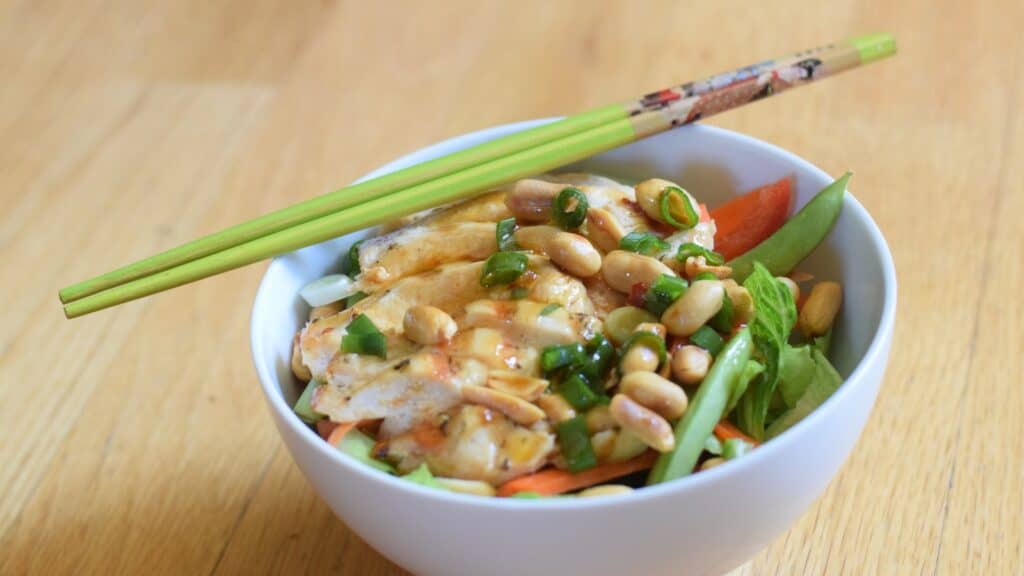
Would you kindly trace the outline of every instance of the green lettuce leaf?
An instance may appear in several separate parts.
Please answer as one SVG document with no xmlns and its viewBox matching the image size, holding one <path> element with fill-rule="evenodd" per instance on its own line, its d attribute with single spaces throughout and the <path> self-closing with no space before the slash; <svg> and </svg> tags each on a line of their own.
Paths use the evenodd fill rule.
<svg viewBox="0 0 1024 576">
<path fill-rule="evenodd" d="M 812 348 L 810 354 L 814 369 L 814 373 L 805 390 L 792 408 L 781 415 L 769 426 L 766 432 L 766 437 L 770 439 L 790 428 L 817 408 L 835 392 L 842 383 L 842 378 L 822 353 L 816 348 Z"/>
<path fill-rule="evenodd" d="M 754 303 L 755 317 L 750 326 L 755 345 L 765 367 L 764 373 L 752 382 L 741 399 L 737 408 L 737 423 L 744 432 L 756 439 L 760 440 L 764 438 L 768 412 L 778 381 L 781 356 L 797 318 L 795 303 L 786 285 L 776 279 L 763 265 L 755 262 L 752 272 L 742 284 L 751 295 Z"/>
<path fill-rule="evenodd" d="M 401 476 L 402 479 L 420 485 L 441 490 L 447 490 L 443 485 L 439 483 L 431 472 L 426 463 L 422 463 L 420 466 L 408 474 Z"/>
<path fill-rule="evenodd" d="M 787 408 L 792 408 L 803 395 L 805 391 L 815 377 L 816 366 L 812 356 L 812 346 L 793 347 L 788 345 L 783 351 L 780 360 L 779 378 L 778 389 Z"/>
<path fill-rule="evenodd" d="M 723 416 L 730 414 L 739 402 L 748 388 L 751 381 L 764 372 L 765 366 L 755 360 L 748 360 L 731 393 Z"/>
<path fill-rule="evenodd" d="M 387 463 L 373 458 L 372 451 L 375 443 L 373 439 L 355 428 L 344 435 L 337 448 L 342 452 L 371 467 L 389 473 L 395 473 L 394 468 Z"/>
</svg>

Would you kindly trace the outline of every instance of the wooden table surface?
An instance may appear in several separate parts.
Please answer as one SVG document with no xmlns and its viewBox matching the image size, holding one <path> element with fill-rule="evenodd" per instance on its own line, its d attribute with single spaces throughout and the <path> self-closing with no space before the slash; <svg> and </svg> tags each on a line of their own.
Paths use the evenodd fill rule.
<svg viewBox="0 0 1024 576">
<path fill-rule="evenodd" d="M 337 521 L 297 470 L 271 424 L 248 356 L 248 318 L 262 264 L 74 321 L 64 320 L 55 294 L 59 287 L 247 218 L 341 186 L 389 159 L 445 137 L 497 123 L 575 111 L 849 35 L 888 29 L 901 41 L 899 57 L 714 119 L 711 123 L 748 133 L 794 151 L 834 174 L 855 169 L 853 190 L 882 227 L 897 261 L 900 301 L 891 363 L 876 408 L 854 453 L 821 499 L 787 532 L 740 570 L 739 574 L 1020 574 L 1024 563 L 1024 227 L 1024 114 L 1023 3 L 873 0 L 862 2 L 514 2 L 377 3 L 301 0 L 137 1 L 127 0 L 28 0 L 0 3 L 0 302 L 0 574 L 402 573 Z"/>
</svg>

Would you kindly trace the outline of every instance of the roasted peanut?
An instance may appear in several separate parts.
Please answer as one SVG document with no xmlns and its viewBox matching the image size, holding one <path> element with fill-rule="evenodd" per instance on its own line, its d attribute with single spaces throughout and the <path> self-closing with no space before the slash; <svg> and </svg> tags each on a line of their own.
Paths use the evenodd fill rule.
<svg viewBox="0 0 1024 576">
<path fill-rule="evenodd" d="M 553 201 L 566 185 L 548 182 L 535 179 L 524 179 L 516 182 L 506 194 L 505 199 L 505 204 L 517 219 L 528 222 L 545 222 L 550 220 Z"/>
<path fill-rule="evenodd" d="M 798 301 L 800 297 L 800 289 L 796 282 L 789 278 L 784 276 L 779 276 L 781 277 L 776 277 L 776 279 L 786 285 L 790 292 L 793 298 L 794 302 Z"/>
<path fill-rule="evenodd" d="M 663 339 L 667 336 L 667 329 L 663 324 L 656 322 L 642 322 L 635 327 L 634 332 L 649 332 L 654 334 Z"/>
<path fill-rule="evenodd" d="M 587 214 L 587 234 L 592 243 L 605 253 L 618 249 L 619 243 L 626 233 L 614 215 L 605 209 L 599 208 L 589 208 Z"/>
<path fill-rule="evenodd" d="M 723 281 L 727 295 L 732 303 L 734 308 L 734 318 L 737 323 L 742 324 L 747 324 L 751 322 L 756 314 L 752 297 L 747 289 L 738 285 L 733 281 L 731 285 Z"/>
<path fill-rule="evenodd" d="M 721 279 L 728 278 L 732 273 L 731 267 L 724 265 L 712 265 L 708 264 L 704 256 L 691 256 L 686 259 L 684 266 L 684 273 L 689 278 L 693 278 L 701 273 L 709 272 Z"/>
<path fill-rule="evenodd" d="M 672 354 L 671 365 L 673 377 L 681 384 L 689 386 L 695 385 L 701 382 L 707 373 L 712 361 L 712 357 L 709 352 L 697 346 L 687 345 L 675 350 Z"/>
<path fill-rule="evenodd" d="M 578 234 L 563 231 L 553 226 L 543 225 L 522 227 L 515 232 L 516 242 L 523 248 L 548 255 L 554 263 L 567 272 L 578 277 L 587 277 L 596 274 L 601 268 L 601 255 L 586 238 Z"/>
<path fill-rule="evenodd" d="M 702 463 L 699 469 L 701 471 L 705 471 L 725 463 L 727 461 L 721 457 L 714 457 L 707 460 Z"/>
<path fill-rule="evenodd" d="M 648 451 L 648 446 L 641 439 L 631 432 L 618 426 L 614 428 L 598 432 L 591 436 L 591 443 L 598 461 L 603 463 L 627 461 Z"/>
<path fill-rule="evenodd" d="M 416 305 L 409 308 L 403 318 L 403 326 L 406 337 L 420 344 L 431 345 L 449 341 L 455 334 L 458 328 L 451 316 L 439 308 L 425 305 Z"/>
<path fill-rule="evenodd" d="M 607 496 L 631 493 L 634 490 L 630 487 L 625 485 L 608 484 L 606 485 L 601 485 L 583 490 L 578 493 L 578 497 L 594 497 Z"/>
<path fill-rule="evenodd" d="M 620 426 L 634 434 L 650 447 L 660 452 L 668 452 L 674 449 L 675 443 L 672 427 L 664 418 L 655 412 L 644 407 L 627 396 L 620 393 L 614 396 L 610 405 L 610 411 L 613 417 Z"/>
<path fill-rule="evenodd" d="M 585 418 L 588 430 L 592 434 L 605 431 L 614 428 L 616 424 L 610 413 L 608 406 L 603 405 L 599 405 L 592 408 L 586 413 Z"/>
<path fill-rule="evenodd" d="M 477 404 L 491 408 L 501 412 L 514 421 L 525 426 L 531 425 L 545 417 L 545 412 L 536 406 L 513 395 L 477 385 L 464 385 L 461 390 L 463 399 L 470 403 Z"/>
<path fill-rule="evenodd" d="M 619 392 L 626 395 L 641 405 L 657 413 L 668 420 L 674 420 L 680 417 L 685 412 L 688 402 L 685 392 L 676 384 L 654 373 L 648 372 L 632 372 L 623 376 L 619 384 Z"/>
<path fill-rule="evenodd" d="M 800 312 L 798 324 L 805 336 L 819 336 L 825 334 L 831 327 L 840 308 L 842 299 L 842 290 L 840 284 L 829 281 L 817 283 L 812 289 Z"/>
<path fill-rule="evenodd" d="M 437 482 L 450 491 L 459 493 L 490 497 L 495 496 L 496 492 L 495 488 L 486 482 L 480 481 L 441 477 L 436 477 Z"/>
<path fill-rule="evenodd" d="M 639 343 L 632 346 L 626 353 L 621 360 L 619 368 L 624 375 L 633 372 L 653 372 L 657 370 L 660 363 L 657 352 Z"/>
<path fill-rule="evenodd" d="M 297 334 L 293 340 L 293 347 L 291 357 L 291 369 L 296 378 L 303 382 L 308 382 L 312 377 L 310 369 L 305 365 L 303 364 L 301 351 L 299 343 L 299 337 Z"/>
<path fill-rule="evenodd" d="M 335 315 L 344 309 L 344 300 L 341 301 L 335 302 L 324 305 L 311 308 L 309 315 L 309 320 L 312 321 L 321 318 Z"/>
<path fill-rule="evenodd" d="M 652 284 L 661 273 L 670 276 L 676 276 L 675 271 L 656 259 L 636 253 L 620 250 L 616 250 L 606 254 L 602 267 L 602 274 L 608 285 L 620 292 L 629 294 L 634 284 L 641 283 Z"/>
<path fill-rule="evenodd" d="M 675 187 L 683 190 L 679 185 L 667 180 L 655 178 L 643 181 L 636 185 L 635 189 L 637 202 L 647 216 L 659 222 L 665 222 L 661 214 L 659 202 L 663 191 L 668 187 Z M 694 199 L 684 189 L 684 194 L 692 206 L 697 205 Z"/>
<path fill-rule="evenodd" d="M 555 394 L 543 394 L 537 399 L 537 404 L 543 411 L 551 422 L 556 424 L 576 417 L 576 412 L 572 407 L 561 395 Z"/>
<path fill-rule="evenodd" d="M 693 283 L 688 290 L 665 311 L 661 319 L 667 328 L 669 333 L 678 336 L 689 336 L 695 332 L 708 321 L 721 309 L 725 291 L 720 281 L 712 280 L 700 280 Z"/>
</svg>

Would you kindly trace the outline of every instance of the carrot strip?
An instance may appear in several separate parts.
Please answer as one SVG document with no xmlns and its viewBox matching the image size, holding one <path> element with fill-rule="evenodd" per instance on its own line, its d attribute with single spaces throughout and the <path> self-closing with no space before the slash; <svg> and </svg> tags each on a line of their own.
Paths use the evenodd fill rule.
<svg viewBox="0 0 1024 576">
<path fill-rule="evenodd" d="M 784 224 L 788 216 L 792 193 L 790 178 L 785 178 L 774 183 L 755 189 L 720 206 L 711 211 L 711 217 L 716 224 L 715 250 L 729 260 L 741 255 L 762 242 Z"/>
<path fill-rule="evenodd" d="M 724 440 L 732 438 L 740 439 L 756 446 L 760 443 L 745 434 L 729 421 L 722 420 L 714 427 L 714 435 L 720 440 Z"/>
<path fill-rule="evenodd" d="M 520 492 L 533 492 L 543 495 L 555 495 L 588 487 L 652 467 L 658 456 L 657 452 L 649 451 L 644 454 L 628 461 L 604 464 L 576 474 L 563 470 L 551 468 L 532 474 L 519 477 L 505 483 L 498 488 L 497 496 L 508 497 Z"/>
<path fill-rule="evenodd" d="M 317 421 L 315 425 L 318 435 L 325 440 L 329 437 L 331 433 L 339 424 L 326 419 Z"/>
<path fill-rule="evenodd" d="M 356 427 L 357 423 L 355 422 L 350 422 L 348 423 L 338 424 L 330 433 L 326 439 L 329 444 L 336 447 L 339 445 L 343 437 L 350 431 Z"/>
</svg>

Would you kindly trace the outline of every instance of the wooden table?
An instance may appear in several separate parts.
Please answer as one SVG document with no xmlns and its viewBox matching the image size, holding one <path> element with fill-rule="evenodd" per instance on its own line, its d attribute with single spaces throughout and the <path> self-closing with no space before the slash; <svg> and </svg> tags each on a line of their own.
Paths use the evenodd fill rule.
<svg viewBox="0 0 1024 576">
<path fill-rule="evenodd" d="M 892 361 L 877 405 L 858 447 L 823 497 L 792 529 L 737 572 L 743 574 L 1020 574 L 1024 560 L 1024 235 L 1020 222 L 1024 207 L 1024 35 L 1024 3 L 904 1 L 647 3 L 543 2 L 380 3 L 267 0 L 173 1 L 25 0 L 0 6 L 0 255 L 4 311 L 0 336 L 0 573 L 339 573 L 356 575 L 401 573 L 334 518 L 294 466 L 267 416 L 249 359 L 247 318 L 262 266 L 255 266 L 72 322 L 64 320 L 55 295 L 58 287 L 280 206 L 338 187 L 390 159 L 436 140 L 495 123 L 570 112 L 856 33 L 890 29 L 901 41 L 899 57 L 715 119 L 712 123 L 748 133 L 794 151 L 835 174 L 855 169 L 854 190 L 885 232 L 898 264 L 900 302 Z"/>
</svg>

